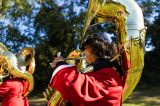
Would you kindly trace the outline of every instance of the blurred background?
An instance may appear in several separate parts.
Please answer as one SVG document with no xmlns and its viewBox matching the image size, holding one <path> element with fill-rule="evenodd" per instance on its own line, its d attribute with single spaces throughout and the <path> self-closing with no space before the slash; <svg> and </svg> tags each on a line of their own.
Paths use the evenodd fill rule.
<svg viewBox="0 0 160 106">
<path fill-rule="evenodd" d="M 24 47 L 33 47 L 36 53 L 35 57 L 36 63 L 36 69 L 34 75 L 35 82 L 35 86 L 33 92 L 29 96 L 30 104 L 34 106 L 44 106 L 46 102 L 43 97 L 42 93 L 47 86 L 51 77 L 53 71 L 49 64 L 53 59 L 54 55 L 60 50 L 65 58 L 72 50 L 76 49 L 80 41 L 80 35 L 83 27 L 85 16 L 86 11 L 88 3 L 88 0 L 0 0 L 0 42 L 7 46 L 9 50 L 16 54 Z M 124 106 L 159 106 L 160 104 L 160 57 L 160 0 L 136 0 L 143 12 L 145 21 L 145 26 L 147 27 L 145 51 L 145 63 L 141 79 L 138 85 L 130 97 L 125 101 Z M 99 28 L 97 26 L 97 31 Z"/>
</svg>

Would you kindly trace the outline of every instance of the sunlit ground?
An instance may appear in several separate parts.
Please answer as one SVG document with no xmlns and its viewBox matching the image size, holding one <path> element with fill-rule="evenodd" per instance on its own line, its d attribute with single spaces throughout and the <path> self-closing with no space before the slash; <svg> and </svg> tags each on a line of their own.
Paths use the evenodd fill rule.
<svg viewBox="0 0 160 106">
<path fill-rule="evenodd" d="M 134 92 L 130 95 L 126 101 L 124 101 L 123 106 L 160 106 L 160 87 L 139 87 L 141 88 L 136 88 Z"/>
</svg>

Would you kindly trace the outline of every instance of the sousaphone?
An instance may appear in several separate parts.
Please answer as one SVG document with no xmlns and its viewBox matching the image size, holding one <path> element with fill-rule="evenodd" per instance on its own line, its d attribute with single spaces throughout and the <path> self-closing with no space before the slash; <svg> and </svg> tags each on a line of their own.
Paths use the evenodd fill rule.
<svg viewBox="0 0 160 106">
<path fill-rule="evenodd" d="M 23 97 L 28 96 L 29 93 L 33 90 L 34 84 L 34 79 L 32 74 L 34 73 L 35 65 L 34 55 L 35 53 L 33 48 L 29 47 L 23 48 L 18 54 L 16 58 L 16 55 L 9 51 L 8 50 L 5 45 L 4 46 L 1 42 L 0 44 L 0 69 L 1 83 L 3 83 L 3 79 L 7 77 L 11 78 L 16 77 L 21 78 L 26 80 L 25 89 L 23 93 Z M 20 67 L 23 66 L 27 68 L 25 70 L 21 70 Z"/>
</svg>

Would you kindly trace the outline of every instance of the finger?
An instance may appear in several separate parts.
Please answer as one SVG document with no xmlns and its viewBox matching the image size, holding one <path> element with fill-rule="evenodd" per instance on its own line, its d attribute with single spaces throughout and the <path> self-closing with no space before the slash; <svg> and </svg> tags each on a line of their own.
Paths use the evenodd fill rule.
<svg viewBox="0 0 160 106">
<path fill-rule="evenodd" d="M 58 52 L 57 55 L 57 57 L 60 57 L 61 56 L 61 52 Z"/>
</svg>

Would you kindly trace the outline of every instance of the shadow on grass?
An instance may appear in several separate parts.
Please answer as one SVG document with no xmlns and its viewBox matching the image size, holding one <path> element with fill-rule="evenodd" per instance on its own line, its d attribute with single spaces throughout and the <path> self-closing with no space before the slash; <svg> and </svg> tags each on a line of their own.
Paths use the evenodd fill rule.
<svg viewBox="0 0 160 106">
<path fill-rule="evenodd" d="M 155 87 L 154 85 L 154 87 L 148 86 L 142 86 L 144 87 L 138 86 L 129 97 L 128 97 L 126 101 L 124 101 L 123 106 L 160 106 L 160 86 Z"/>
<path fill-rule="evenodd" d="M 29 101 L 29 106 L 47 106 L 47 101 L 44 97 L 42 93 L 44 91 L 36 91 L 32 92 L 28 97 Z"/>
</svg>

